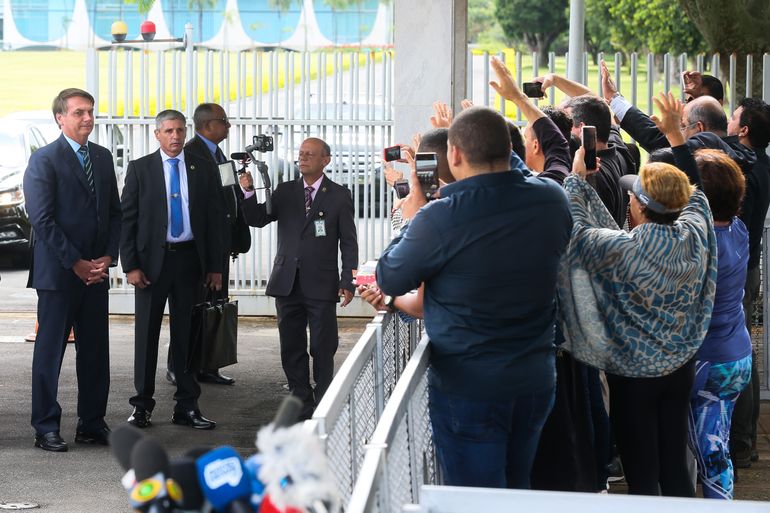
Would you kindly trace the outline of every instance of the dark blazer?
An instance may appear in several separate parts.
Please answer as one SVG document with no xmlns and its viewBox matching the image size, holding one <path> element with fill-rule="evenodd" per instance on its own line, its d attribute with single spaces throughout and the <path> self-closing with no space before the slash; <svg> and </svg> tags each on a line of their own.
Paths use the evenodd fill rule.
<svg viewBox="0 0 770 513">
<path fill-rule="evenodd" d="M 159 149 L 152 153 L 129 163 L 121 199 L 123 214 L 123 227 L 120 248 L 120 255 L 124 273 L 140 268 L 150 282 L 156 281 L 162 269 L 168 224 L 167 197 L 162 160 Z M 200 157 L 185 150 L 184 156 L 188 187 L 190 222 L 203 273 L 222 273 L 221 211 L 218 200 L 212 201 L 211 194 L 219 185 L 210 169 L 210 165 Z"/>
<path fill-rule="evenodd" d="M 296 180 L 279 184 L 272 195 L 273 214 L 267 215 L 264 204 L 256 203 L 256 195 L 243 201 L 242 210 L 249 225 L 262 227 L 273 221 L 278 221 L 278 246 L 271 275 L 267 285 L 266 294 L 275 297 L 289 297 L 293 287 L 295 276 L 299 275 L 303 295 L 309 299 L 337 301 L 339 288 L 354 291 L 352 270 L 358 267 L 358 248 L 352 197 L 348 189 L 335 183 L 324 175 L 308 216 L 305 216 L 304 185 L 302 177 Z M 326 237 L 315 237 L 315 220 L 325 220 Z M 338 246 L 342 256 L 342 272 L 338 271 Z"/>
<path fill-rule="evenodd" d="M 42 290 L 65 290 L 81 282 L 70 268 L 80 259 L 92 259 L 110 255 L 116 266 L 121 230 L 121 211 L 112 156 L 106 148 L 89 142 L 88 147 L 93 172 L 95 193 L 91 193 L 82 165 L 63 134 L 57 140 L 33 153 L 23 178 L 26 207 L 33 229 L 33 252 L 28 283 L 29 287 Z"/>
<path fill-rule="evenodd" d="M 223 212 L 222 237 L 222 244 L 226 254 L 247 252 L 250 245 L 250 231 L 240 211 L 240 203 L 243 198 L 243 193 L 238 186 L 224 188 L 221 184 L 221 179 L 218 169 L 218 164 L 204 141 L 196 135 L 185 145 L 185 149 L 206 161 L 210 163 L 214 175 L 219 186 L 221 206 Z"/>
</svg>

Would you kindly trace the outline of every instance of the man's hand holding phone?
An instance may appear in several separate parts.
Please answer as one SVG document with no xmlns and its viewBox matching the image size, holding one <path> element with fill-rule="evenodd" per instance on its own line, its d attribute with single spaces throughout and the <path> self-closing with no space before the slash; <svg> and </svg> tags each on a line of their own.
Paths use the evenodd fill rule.
<svg viewBox="0 0 770 513">
<path fill-rule="evenodd" d="M 412 156 L 407 154 L 406 159 L 412 170 L 409 180 L 409 192 L 401 205 L 402 215 L 403 219 L 412 219 L 420 209 L 427 203 L 427 199 L 424 194 L 417 173 L 415 160 Z"/>
</svg>

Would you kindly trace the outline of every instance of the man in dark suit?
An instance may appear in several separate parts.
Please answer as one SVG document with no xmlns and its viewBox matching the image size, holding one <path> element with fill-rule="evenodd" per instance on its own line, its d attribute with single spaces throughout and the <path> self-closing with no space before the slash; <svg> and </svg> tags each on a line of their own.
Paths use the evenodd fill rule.
<svg viewBox="0 0 770 513">
<path fill-rule="evenodd" d="M 127 422 L 142 429 L 149 426 L 153 408 L 159 337 L 164 308 L 168 299 L 170 315 L 170 349 L 177 374 L 176 404 L 171 422 L 199 429 L 213 429 L 216 423 L 203 417 L 198 407 L 200 389 L 193 372 L 184 372 L 190 347 L 192 310 L 205 285 L 214 290 L 221 289 L 221 213 L 218 195 L 213 193 L 218 185 L 207 162 L 183 149 L 186 133 L 185 116 L 176 110 L 164 110 L 157 115 L 155 135 L 161 149 L 129 163 L 122 196 L 123 226 L 120 248 L 121 261 L 128 283 L 135 287 L 135 355 L 134 382 L 137 393 L 129 401 L 135 407 Z"/>
<path fill-rule="evenodd" d="M 108 267 L 117 264 L 121 214 L 112 156 L 108 150 L 87 141 L 94 125 L 94 98 L 85 91 L 73 88 L 62 90 L 53 102 L 53 114 L 63 133 L 57 140 L 35 152 L 30 159 L 24 178 L 25 200 L 34 235 L 33 257 L 27 286 L 37 289 L 39 326 L 34 350 L 32 370 L 32 408 L 31 423 L 35 430 L 35 446 L 48 451 L 65 452 L 69 448 L 59 433 L 62 408 L 57 401 L 58 379 L 69 333 L 73 325 L 76 338 L 76 367 L 78 382 L 78 420 L 75 443 L 108 445 L 109 429 L 104 421 L 109 389 Z"/>
<path fill-rule="evenodd" d="M 195 154 L 210 164 L 211 171 L 219 185 L 218 189 L 221 193 L 221 202 L 223 213 L 221 228 L 223 253 L 222 258 L 222 296 L 226 298 L 229 293 L 229 262 L 231 254 L 234 258 L 238 253 L 248 251 L 250 242 L 250 231 L 240 212 L 241 190 L 236 186 L 222 187 L 217 165 L 228 160 L 218 145 L 227 138 L 230 125 L 227 115 L 220 105 L 213 103 L 204 103 L 197 106 L 193 115 L 195 135 L 185 146 L 186 150 Z M 226 385 L 233 385 L 236 380 L 222 374 L 217 368 L 208 368 L 198 373 L 197 378 L 199 382 L 203 382 Z M 175 379 L 171 354 L 169 352 L 167 379 L 173 383 Z"/>
<path fill-rule="evenodd" d="M 257 203 L 251 175 L 245 172 L 240 178 L 245 197 L 242 210 L 249 225 L 261 227 L 278 220 L 278 247 L 271 276 L 265 293 L 276 298 L 282 364 L 292 393 L 304 402 L 302 418 L 309 418 L 332 380 L 334 368 L 334 357 L 338 344 L 336 305 L 342 295 L 342 306 L 349 304 L 353 296 L 352 270 L 358 267 L 358 248 L 352 199 L 349 190 L 331 181 L 322 173 L 332 158 L 329 146 L 321 139 L 311 138 L 303 141 L 299 151 L 300 179 L 279 184 L 272 196 L 272 213 L 268 214 L 264 204 Z M 311 388 L 306 330 L 310 326 L 310 354 L 313 358 L 313 377 L 316 384 L 315 389 Z M 338 247 L 341 252 L 342 272 L 338 273 Z"/>
</svg>

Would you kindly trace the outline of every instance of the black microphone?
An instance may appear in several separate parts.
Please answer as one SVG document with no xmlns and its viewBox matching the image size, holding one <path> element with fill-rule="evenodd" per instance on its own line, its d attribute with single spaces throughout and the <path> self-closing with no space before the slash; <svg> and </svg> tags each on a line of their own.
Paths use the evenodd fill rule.
<svg viewBox="0 0 770 513">
<path fill-rule="evenodd" d="M 296 397 L 291 395 L 284 398 L 276 413 L 272 422 L 274 429 L 289 427 L 296 423 L 299 418 L 304 403 Z"/>
<path fill-rule="evenodd" d="M 126 490 L 130 492 L 136 483 L 135 473 L 131 465 L 131 453 L 136 443 L 144 437 L 144 434 L 138 429 L 126 424 L 119 426 L 111 432 L 109 438 L 110 448 L 113 455 L 117 460 L 125 472 L 124 476 L 121 478 L 121 482 Z"/>
<path fill-rule="evenodd" d="M 178 484 L 181 489 L 181 500 L 176 500 L 176 505 L 178 510 L 195 512 L 202 509 L 205 500 L 198 482 L 196 462 L 196 458 L 188 456 L 182 456 L 171 461 L 169 468 L 169 477 Z"/>
<path fill-rule="evenodd" d="M 167 513 L 171 511 L 171 507 L 166 482 L 166 477 L 169 471 L 169 462 L 166 452 L 159 443 L 146 437 L 136 443 L 131 453 L 131 464 L 135 472 L 137 483 L 131 491 L 130 496 L 131 506 L 138 511 L 152 513 Z"/>
</svg>

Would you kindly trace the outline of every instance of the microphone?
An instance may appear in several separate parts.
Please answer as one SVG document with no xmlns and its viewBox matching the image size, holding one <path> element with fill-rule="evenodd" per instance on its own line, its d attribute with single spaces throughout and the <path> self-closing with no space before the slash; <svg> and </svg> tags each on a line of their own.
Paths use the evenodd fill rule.
<svg viewBox="0 0 770 513">
<path fill-rule="evenodd" d="M 232 447 L 223 446 L 210 451 L 196 460 L 198 481 L 204 497 L 210 502 L 214 509 L 221 513 L 253 513 L 249 500 L 252 493 L 247 471 L 240 456 Z"/>
<path fill-rule="evenodd" d="M 121 479 L 121 483 L 129 493 L 136 483 L 135 472 L 131 465 L 131 453 L 136 443 L 144 437 L 144 434 L 138 429 L 126 424 L 119 426 L 111 432 L 109 438 L 110 448 L 113 455 L 117 460 L 125 472 L 124 476 Z"/>
<path fill-rule="evenodd" d="M 131 506 L 138 511 L 150 513 L 169 513 L 171 509 L 166 479 L 169 469 L 169 462 L 165 451 L 159 443 L 149 438 L 144 437 L 136 443 L 131 452 L 131 464 L 135 472 L 137 483 L 132 489 L 129 495 Z"/>
<path fill-rule="evenodd" d="M 169 468 L 169 481 L 177 483 L 181 490 L 180 498 L 175 500 L 177 512 L 197 512 L 203 509 L 205 501 L 198 480 L 195 458 L 188 456 L 182 456 L 171 461 Z"/>
<path fill-rule="evenodd" d="M 303 405 L 302 401 L 293 395 L 290 395 L 284 398 L 276 413 L 272 422 L 273 428 L 274 430 L 291 426 L 296 423 L 299 418 Z"/>
</svg>

